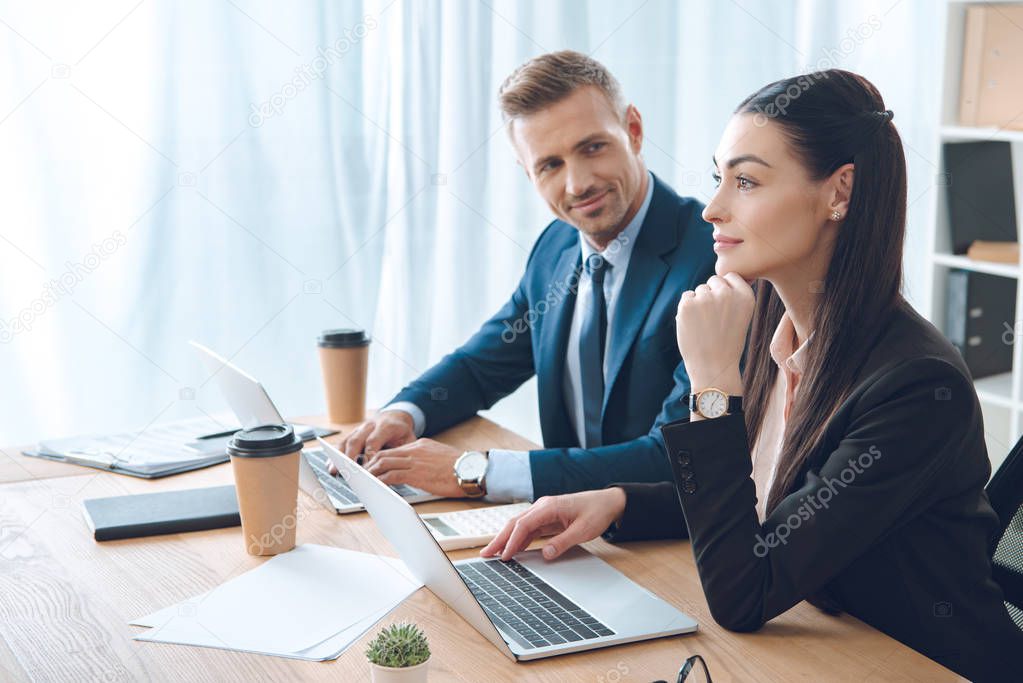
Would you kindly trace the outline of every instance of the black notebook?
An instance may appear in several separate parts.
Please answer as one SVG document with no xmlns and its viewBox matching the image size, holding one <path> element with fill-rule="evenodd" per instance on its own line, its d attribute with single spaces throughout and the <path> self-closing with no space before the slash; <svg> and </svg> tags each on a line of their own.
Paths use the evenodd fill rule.
<svg viewBox="0 0 1023 683">
<path fill-rule="evenodd" d="M 234 485 L 216 487 L 122 496 L 85 500 L 83 504 L 86 522 L 93 531 L 95 540 L 103 541 L 237 526 L 241 524 Z"/>
</svg>

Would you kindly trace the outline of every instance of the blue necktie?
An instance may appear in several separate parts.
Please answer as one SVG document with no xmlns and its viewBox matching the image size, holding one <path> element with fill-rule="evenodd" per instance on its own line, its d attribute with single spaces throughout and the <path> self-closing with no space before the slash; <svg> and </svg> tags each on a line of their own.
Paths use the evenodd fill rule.
<svg viewBox="0 0 1023 683">
<path fill-rule="evenodd" d="M 584 447 L 591 448 L 602 445 L 602 409 L 604 394 L 603 362 L 607 329 L 607 311 L 604 290 L 604 278 L 611 266 L 600 254 L 594 254 L 586 259 L 585 266 L 591 282 L 591 294 L 589 307 L 584 313 L 580 335 L 580 370 L 585 437 Z"/>
</svg>

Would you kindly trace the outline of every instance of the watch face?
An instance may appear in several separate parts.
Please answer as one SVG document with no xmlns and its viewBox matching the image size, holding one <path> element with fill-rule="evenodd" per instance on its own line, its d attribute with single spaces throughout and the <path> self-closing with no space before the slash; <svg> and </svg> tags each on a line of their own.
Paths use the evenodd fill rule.
<svg viewBox="0 0 1023 683">
<path fill-rule="evenodd" d="M 709 390 L 701 393 L 698 397 L 697 402 L 697 406 L 699 413 L 705 417 L 714 418 L 724 415 L 727 409 L 727 396 L 722 392 L 715 390 Z"/>
<path fill-rule="evenodd" d="M 459 461 L 457 472 L 460 479 L 467 481 L 479 481 L 486 472 L 488 461 L 487 456 L 480 452 L 470 452 Z"/>
</svg>

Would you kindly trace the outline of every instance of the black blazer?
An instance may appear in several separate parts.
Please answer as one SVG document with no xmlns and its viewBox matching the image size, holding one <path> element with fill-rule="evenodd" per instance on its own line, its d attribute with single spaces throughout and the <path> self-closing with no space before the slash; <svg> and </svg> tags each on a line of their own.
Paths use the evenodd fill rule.
<svg viewBox="0 0 1023 683">
<path fill-rule="evenodd" d="M 697 422 L 677 421 L 662 428 L 675 481 L 658 484 L 624 484 L 628 505 L 619 526 L 604 535 L 612 541 L 685 536 L 685 522 L 708 605 L 716 622 L 731 630 L 752 631 L 804 599 L 817 598 L 847 612 L 974 681 L 1022 679 L 1023 635 L 1008 615 L 999 586 L 991 579 L 991 557 L 999 523 L 984 490 L 990 474 L 980 407 L 969 374 L 957 350 L 932 326 L 901 299 L 864 365 L 857 385 L 826 425 L 820 443 L 787 496 L 761 525 L 755 509 L 756 497 L 744 419 L 741 414 Z"/>
</svg>

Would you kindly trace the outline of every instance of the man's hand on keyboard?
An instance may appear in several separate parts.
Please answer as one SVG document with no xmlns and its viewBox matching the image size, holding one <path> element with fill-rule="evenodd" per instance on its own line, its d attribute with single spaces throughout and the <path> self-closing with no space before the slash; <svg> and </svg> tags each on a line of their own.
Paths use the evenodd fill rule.
<svg viewBox="0 0 1023 683">
<path fill-rule="evenodd" d="M 621 517 L 625 508 L 626 497 L 623 489 L 616 486 L 604 489 L 540 498 L 526 511 L 511 519 L 492 541 L 479 552 L 482 557 L 492 557 L 500 554 L 502 560 L 506 561 L 525 548 L 537 537 L 555 534 L 543 547 L 542 552 L 544 558 L 549 560 L 557 557 L 573 546 L 600 536 L 610 525 Z"/>
<path fill-rule="evenodd" d="M 402 410 L 387 410 L 381 412 L 364 422 L 339 443 L 338 449 L 353 461 L 364 455 L 371 456 L 380 450 L 408 444 L 416 440 L 412 416 Z M 327 468 L 332 475 L 338 472 L 331 462 Z"/>
<path fill-rule="evenodd" d="M 458 484 L 454 472 L 454 463 L 462 455 L 463 451 L 427 438 L 421 438 L 408 444 L 379 451 L 371 455 L 367 455 L 364 464 L 365 469 L 388 485 L 406 484 L 426 491 L 433 494 L 448 497 L 465 497 L 465 493 Z"/>
</svg>

